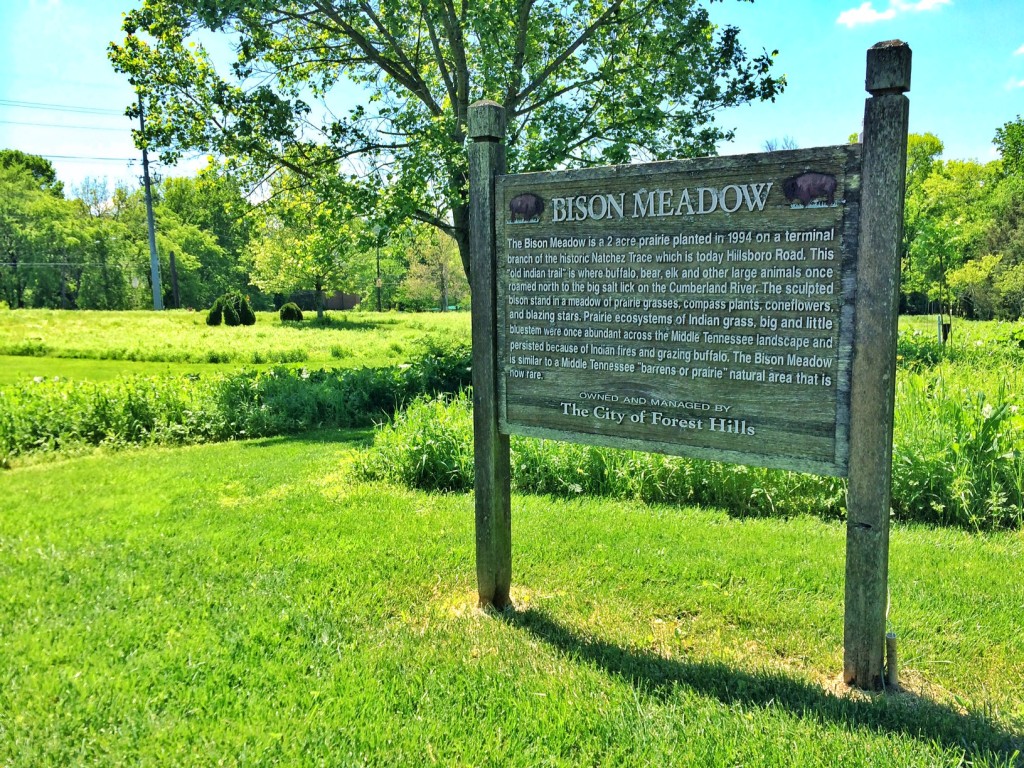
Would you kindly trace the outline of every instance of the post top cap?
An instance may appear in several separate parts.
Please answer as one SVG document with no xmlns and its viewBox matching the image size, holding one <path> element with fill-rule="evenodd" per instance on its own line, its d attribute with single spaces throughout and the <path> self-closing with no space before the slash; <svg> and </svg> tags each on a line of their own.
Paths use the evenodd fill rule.
<svg viewBox="0 0 1024 768">
<path fill-rule="evenodd" d="M 877 43 L 868 49 L 865 87 L 867 91 L 874 95 L 885 93 L 903 93 L 910 90 L 912 52 L 908 44 L 899 40 L 890 40 Z"/>
<path fill-rule="evenodd" d="M 496 102 L 491 100 L 479 100 L 470 105 L 468 112 L 468 131 L 470 139 L 501 139 L 504 134 L 504 108 Z"/>
</svg>

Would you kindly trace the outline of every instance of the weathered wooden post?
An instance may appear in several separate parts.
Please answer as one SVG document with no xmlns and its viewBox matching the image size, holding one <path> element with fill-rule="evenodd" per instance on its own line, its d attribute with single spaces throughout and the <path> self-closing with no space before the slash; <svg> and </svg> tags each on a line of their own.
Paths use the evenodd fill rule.
<svg viewBox="0 0 1024 768">
<path fill-rule="evenodd" d="M 879 689 L 883 682 L 886 627 L 887 585 L 897 318 L 909 105 L 904 93 L 910 89 L 911 50 L 904 42 L 892 41 L 877 44 L 867 51 L 866 89 L 872 96 L 866 101 L 863 140 L 860 252 L 856 283 L 856 310 L 852 370 L 844 645 L 844 677 L 847 683 L 866 689 Z"/>
<path fill-rule="evenodd" d="M 479 605 L 501 610 L 508 605 L 511 576 L 511 531 L 509 438 L 498 430 L 498 375 L 495 222 L 495 176 L 504 172 L 504 108 L 492 101 L 479 101 L 471 106 L 468 112 L 470 180 L 470 225 L 472 316 L 476 541 L 476 555 Z"/>
</svg>

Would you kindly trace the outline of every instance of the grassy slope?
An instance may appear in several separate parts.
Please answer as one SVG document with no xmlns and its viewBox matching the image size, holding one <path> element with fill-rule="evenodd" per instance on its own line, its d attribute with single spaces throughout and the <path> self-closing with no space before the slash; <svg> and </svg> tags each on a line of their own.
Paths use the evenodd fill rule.
<svg viewBox="0 0 1024 768">
<path fill-rule="evenodd" d="M 892 544 L 892 623 L 899 635 L 911 695 L 847 698 L 833 696 L 841 663 L 843 526 L 810 519 L 737 521 L 715 512 L 528 497 L 514 499 L 515 613 L 500 619 L 474 610 L 472 503 L 469 497 L 427 495 L 354 482 L 343 469 L 354 443 L 320 434 L 304 440 L 275 440 L 91 456 L 0 473 L 0 766 L 73 765 L 578 765 L 957 765 L 962 757 L 1001 765 L 1024 743 L 1023 534 L 980 536 L 921 528 L 895 529 Z"/>
<path fill-rule="evenodd" d="M 203 313 L 181 311 L 151 312 L 67 312 L 43 310 L 0 310 L 0 385 L 38 376 L 101 379 L 122 373 L 194 373 L 261 363 L 298 362 L 317 367 L 383 366 L 404 361 L 417 340 L 429 334 L 469 336 L 469 313 L 400 314 L 394 313 L 327 313 L 333 324 L 319 328 L 308 321 L 301 324 L 282 324 L 275 313 L 260 313 L 254 327 L 208 327 Z"/>
<path fill-rule="evenodd" d="M 238 363 L 189 363 L 149 361 L 137 361 L 0 355 L 0 386 L 19 383 L 38 377 L 49 378 L 56 376 L 74 381 L 106 381 L 126 375 L 162 376 L 181 375 L 197 375 L 235 371 L 240 367 Z M 265 368 L 275 364 L 265 364 L 260 366 L 247 366 L 253 368 Z M 330 365 L 341 367 L 344 363 L 337 361 Z M 292 364 L 293 368 L 303 364 Z"/>
</svg>

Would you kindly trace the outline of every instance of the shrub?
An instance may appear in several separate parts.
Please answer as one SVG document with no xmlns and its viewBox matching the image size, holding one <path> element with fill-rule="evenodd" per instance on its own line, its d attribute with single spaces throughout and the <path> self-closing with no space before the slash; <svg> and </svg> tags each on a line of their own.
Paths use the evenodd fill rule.
<svg viewBox="0 0 1024 768">
<path fill-rule="evenodd" d="M 220 326 L 223 320 L 223 311 L 221 299 L 219 298 L 214 302 L 207 315 L 206 324 L 210 326 Z"/>
<path fill-rule="evenodd" d="M 926 375 L 908 375 L 898 380 L 893 465 L 893 508 L 898 518 L 950 524 L 972 529 L 1018 528 L 1024 525 L 1024 426 L 1013 396 L 1001 384 L 993 397 L 956 383 L 961 376 L 973 382 L 978 375 L 972 368 L 960 375 L 951 368 Z"/>
<path fill-rule="evenodd" d="M 0 345 L 0 355 L 44 357 L 51 353 L 50 347 L 40 341 L 30 339 L 7 344 Z"/>
<path fill-rule="evenodd" d="M 207 316 L 207 324 L 213 326 L 221 325 L 222 320 L 225 325 L 232 326 L 244 325 L 248 326 L 255 325 L 256 317 L 247 296 L 237 291 L 231 291 L 220 296 L 214 303 Z"/>
<path fill-rule="evenodd" d="M 950 355 L 952 345 L 945 345 L 939 342 L 935 336 L 925 334 L 918 330 L 912 331 L 903 331 L 898 334 L 897 345 L 897 361 L 903 367 L 911 369 L 934 366 Z"/>
<path fill-rule="evenodd" d="M 1024 349 L 1024 325 L 1011 326 L 1000 335 L 999 340 L 1002 343 L 1015 348 Z"/>
<path fill-rule="evenodd" d="M 220 299 L 225 325 L 233 327 L 241 325 L 241 321 L 236 304 L 231 301 L 225 296 Z"/>
<path fill-rule="evenodd" d="M 298 305 L 293 302 L 288 302 L 281 307 L 279 312 L 280 320 L 283 322 L 301 322 L 303 319 L 303 315 L 301 310 Z"/>
<path fill-rule="evenodd" d="M 193 443 L 287 434 L 323 427 L 366 427 L 390 418 L 398 408 L 421 394 L 438 395 L 441 386 L 466 387 L 470 376 L 461 351 L 450 363 L 433 355 L 429 360 L 415 359 L 411 364 L 377 369 L 298 370 L 287 368 L 185 377 L 128 377 L 105 382 L 46 380 L 0 388 L 0 465 L 9 464 L 10 458 L 27 453 L 57 451 L 93 445 L 117 446 L 162 443 Z"/>
<path fill-rule="evenodd" d="M 471 400 L 462 395 L 454 399 L 442 397 L 421 399 L 396 416 L 393 429 L 379 430 L 374 441 L 374 450 L 356 462 L 364 477 L 391 480 L 413 488 L 442 491 L 464 491 L 472 489 L 474 483 Z"/>
<path fill-rule="evenodd" d="M 586 495 L 641 500 L 652 503 L 686 503 L 722 507 L 737 515 L 789 515 L 810 512 L 826 517 L 840 517 L 846 488 L 838 479 L 669 456 L 515 436 L 511 440 L 512 487 L 522 492 L 567 497 Z M 455 398 L 420 398 L 390 424 L 379 427 L 372 448 L 357 460 L 357 471 L 365 478 L 391 481 L 426 490 L 469 490 L 473 486 L 471 397 L 464 392 Z"/>
<path fill-rule="evenodd" d="M 1024 423 L 1011 396 L 1002 389 L 991 398 L 970 388 L 951 387 L 941 373 L 909 374 L 899 380 L 893 463 L 892 505 L 896 518 L 975 529 L 1024 528 Z M 653 503 L 699 504 L 723 508 L 735 515 L 787 516 L 806 512 L 825 517 L 845 516 L 845 481 L 792 472 L 513 436 L 511 440 L 512 486 L 524 492 L 570 497 L 582 494 L 644 500 Z M 466 490 L 472 487 L 472 419 L 469 396 L 463 395 L 453 400 L 419 400 L 390 424 L 379 428 L 372 448 L 356 464 L 365 478 L 386 480 L 431 490 Z"/>
<path fill-rule="evenodd" d="M 247 326 L 253 326 L 256 322 L 256 316 L 248 297 L 243 294 L 235 292 L 237 306 L 237 310 L 239 318 L 241 324 Z"/>
</svg>

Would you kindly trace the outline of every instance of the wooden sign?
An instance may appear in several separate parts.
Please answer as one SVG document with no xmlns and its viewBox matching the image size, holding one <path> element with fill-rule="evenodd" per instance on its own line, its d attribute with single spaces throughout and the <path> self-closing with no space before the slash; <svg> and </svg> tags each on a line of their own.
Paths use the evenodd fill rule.
<svg viewBox="0 0 1024 768">
<path fill-rule="evenodd" d="M 786 152 L 498 177 L 495 187 L 499 430 L 511 433 L 834 475 L 846 475 L 849 455 L 850 381 L 861 164 L 859 144 Z"/>
<path fill-rule="evenodd" d="M 504 110 L 494 102 L 476 102 L 468 113 L 472 274 L 474 441 L 477 575 L 480 606 L 508 607 L 512 569 L 509 434 L 513 433 L 842 476 L 848 479 L 843 679 L 865 689 L 884 684 L 891 462 L 900 252 L 912 51 L 901 41 L 884 41 L 867 51 L 865 119 L 862 144 L 746 156 L 504 176 Z"/>
</svg>

